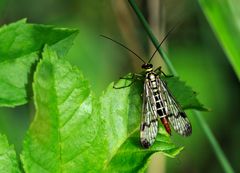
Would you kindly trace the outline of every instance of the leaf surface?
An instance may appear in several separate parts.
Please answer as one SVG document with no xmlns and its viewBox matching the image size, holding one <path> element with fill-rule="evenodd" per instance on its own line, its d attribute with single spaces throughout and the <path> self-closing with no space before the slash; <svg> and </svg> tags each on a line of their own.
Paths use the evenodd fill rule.
<svg viewBox="0 0 240 173">
<path fill-rule="evenodd" d="M 34 85 L 33 85 L 36 114 L 25 139 L 23 152 L 21 157 L 25 171 L 29 173 L 39 172 L 43 173 L 48 172 L 60 173 L 87 172 L 144 172 L 149 158 L 154 152 L 160 152 L 174 158 L 183 148 L 177 147 L 170 141 L 169 137 L 161 127 L 157 140 L 151 148 L 147 150 L 142 148 L 139 142 L 139 133 L 141 113 L 141 94 L 142 86 L 140 82 L 131 87 L 117 90 L 113 88 L 113 84 L 109 85 L 99 98 L 95 98 L 90 90 L 89 86 L 79 70 L 62 59 L 59 59 L 54 51 L 48 47 L 46 47 L 43 54 L 43 58 L 38 65 L 37 70 L 34 76 Z M 124 84 L 124 79 L 119 82 Z"/>
<path fill-rule="evenodd" d="M 18 166 L 18 162 L 16 157 L 16 153 L 13 146 L 9 146 L 6 136 L 0 134 L 0 172 L 3 173 L 20 173 L 19 167 Z"/>
<path fill-rule="evenodd" d="M 168 78 L 164 77 L 163 79 L 167 84 L 167 86 L 172 94 L 176 100 L 182 107 L 184 109 L 193 109 L 201 111 L 207 111 L 208 109 L 202 104 L 200 102 L 197 98 L 197 93 L 189 86 L 183 81 L 182 81 L 177 77 L 170 77 Z"/>
<path fill-rule="evenodd" d="M 42 49 L 45 44 L 51 45 L 57 52 L 60 57 L 64 56 L 72 45 L 73 40 L 77 33 L 77 31 L 68 29 L 58 28 L 51 26 L 42 25 L 34 24 L 28 24 L 24 19 L 9 25 L 5 25 L 0 28 L 0 95 L 0 106 L 15 107 L 13 106 L 21 105 L 27 103 L 28 99 L 31 95 L 31 86 L 32 74 L 35 69 L 35 65 L 37 61 L 40 57 L 39 55 Z"/>
</svg>

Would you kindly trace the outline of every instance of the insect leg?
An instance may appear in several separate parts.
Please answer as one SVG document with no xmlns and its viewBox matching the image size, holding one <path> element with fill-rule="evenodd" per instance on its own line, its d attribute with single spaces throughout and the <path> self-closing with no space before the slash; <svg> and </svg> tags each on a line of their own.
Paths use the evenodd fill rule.
<svg viewBox="0 0 240 173">
<path fill-rule="evenodd" d="M 155 73 L 159 75 L 163 74 L 165 77 L 173 77 L 173 75 L 168 75 L 164 73 L 161 69 L 161 66 L 158 67 L 158 68 L 154 70 Z"/>
<path fill-rule="evenodd" d="M 123 86 L 117 87 L 115 82 L 114 84 L 113 87 L 115 89 L 120 89 L 129 87 L 135 82 L 137 81 L 135 80 L 133 80 L 130 84 Z"/>
<path fill-rule="evenodd" d="M 175 76 L 171 75 L 168 75 L 166 74 L 162 71 L 161 73 L 166 77 L 168 78 L 173 77 Z"/>
<path fill-rule="evenodd" d="M 160 74 L 161 74 L 162 70 L 161 71 L 161 66 L 160 66 L 154 70 L 155 73 Z"/>
<path fill-rule="evenodd" d="M 138 80 L 141 80 L 143 76 L 141 74 L 133 73 L 131 77 L 121 77 L 120 79 L 130 80 L 133 81 L 129 84 L 124 86 L 119 86 L 121 87 L 116 86 L 117 83 L 114 83 L 113 88 L 116 89 L 120 89 L 124 88 L 129 87 L 135 82 Z"/>
</svg>

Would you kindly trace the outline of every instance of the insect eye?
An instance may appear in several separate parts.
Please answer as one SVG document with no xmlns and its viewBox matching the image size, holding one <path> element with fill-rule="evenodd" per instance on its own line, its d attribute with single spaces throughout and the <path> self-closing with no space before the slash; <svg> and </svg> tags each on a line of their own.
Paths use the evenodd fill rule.
<svg viewBox="0 0 240 173">
<path fill-rule="evenodd" d="M 142 67 L 144 69 L 149 69 L 153 67 L 153 65 L 151 64 L 143 64 Z"/>
<path fill-rule="evenodd" d="M 143 64 L 142 67 L 144 69 L 148 68 L 147 67 L 147 64 Z"/>
</svg>

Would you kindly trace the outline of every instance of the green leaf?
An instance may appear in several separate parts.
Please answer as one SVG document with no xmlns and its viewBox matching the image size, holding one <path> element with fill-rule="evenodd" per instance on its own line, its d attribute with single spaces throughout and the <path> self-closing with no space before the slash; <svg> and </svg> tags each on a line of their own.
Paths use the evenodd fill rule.
<svg viewBox="0 0 240 173">
<path fill-rule="evenodd" d="M 155 153 L 160 152 L 169 157 L 173 158 L 178 154 L 179 154 L 183 147 L 177 147 L 171 142 L 169 137 L 166 133 L 164 128 L 161 125 L 160 130 L 160 131 L 154 144 L 150 149 L 142 149 L 139 144 L 139 131 L 135 131 L 133 134 L 129 135 L 124 143 L 117 150 L 117 152 L 115 152 L 113 157 L 109 159 L 108 160 L 104 166 L 103 172 L 110 172 L 108 173 L 117 172 L 146 172 L 146 170 L 150 156 Z"/>
<path fill-rule="evenodd" d="M 240 24 L 239 22 L 240 14 L 239 10 L 240 2 L 239 0 L 217 0 L 213 1 L 209 0 L 199 0 L 200 5 L 208 21 L 216 35 L 225 52 L 239 79 L 240 79 L 240 51 L 239 47 L 240 33 Z"/>
<path fill-rule="evenodd" d="M 183 149 L 175 146 L 170 140 L 169 137 L 161 127 L 160 133 L 157 140 L 151 148 L 147 150 L 143 149 L 139 142 L 139 129 L 141 114 L 141 94 L 142 86 L 139 82 L 134 86 L 122 89 L 113 89 L 113 84 L 110 84 L 106 90 L 99 98 L 95 98 L 90 90 L 89 86 L 78 69 L 72 66 L 67 62 L 62 59 L 58 59 L 57 55 L 50 48 L 46 47 L 43 54 L 43 58 L 38 65 L 37 70 L 34 76 L 34 86 L 33 84 L 36 113 L 35 117 L 25 139 L 22 156 L 21 157 L 25 171 L 28 173 L 35 172 L 52 172 L 56 173 L 61 172 L 65 172 L 69 173 L 76 172 L 137 172 L 144 172 L 149 158 L 154 152 L 161 152 L 171 157 L 175 156 Z"/>
<path fill-rule="evenodd" d="M 32 24 L 27 24 L 25 20 L 21 20 L 17 22 L 9 25 L 2 26 L 0 29 L 0 96 L 0 106 L 6 106 L 11 107 L 27 103 L 28 99 L 31 95 L 31 85 L 32 73 L 39 58 L 39 54 L 45 44 L 51 45 L 57 52 L 60 57 L 64 56 L 72 45 L 73 40 L 77 33 L 77 31 L 68 29 L 58 28 L 51 26 Z"/>
<path fill-rule="evenodd" d="M 177 102 L 181 105 L 183 109 L 195 109 L 201 111 L 208 111 L 208 109 L 202 104 L 201 104 L 197 98 L 197 94 L 196 92 L 192 90 L 192 88 L 186 85 L 185 82 L 181 81 L 178 77 L 167 77 L 169 78 L 164 77 L 163 80 L 166 82 L 169 89 L 172 94 L 175 98 Z"/>
<path fill-rule="evenodd" d="M 18 162 L 17 160 L 15 151 L 13 146 L 9 146 L 6 136 L 0 134 L 0 172 L 3 173 L 20 173 L 19 167 L 18 166 Z"/>
</svg>

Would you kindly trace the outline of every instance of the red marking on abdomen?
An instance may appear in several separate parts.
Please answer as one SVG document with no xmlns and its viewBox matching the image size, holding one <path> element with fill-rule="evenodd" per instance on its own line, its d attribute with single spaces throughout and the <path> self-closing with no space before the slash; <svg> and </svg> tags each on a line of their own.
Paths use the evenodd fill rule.
<svg viewBox="0 0 240 173">
<path fill-rule="evenodd" d="M 165 128 L 169 135 L 170 134 L 171 136 L 171 131 L 170 126 L 166 117 L 162 117 L 164 118 L 161 118 L 161 121 Z"/>
</svg>

